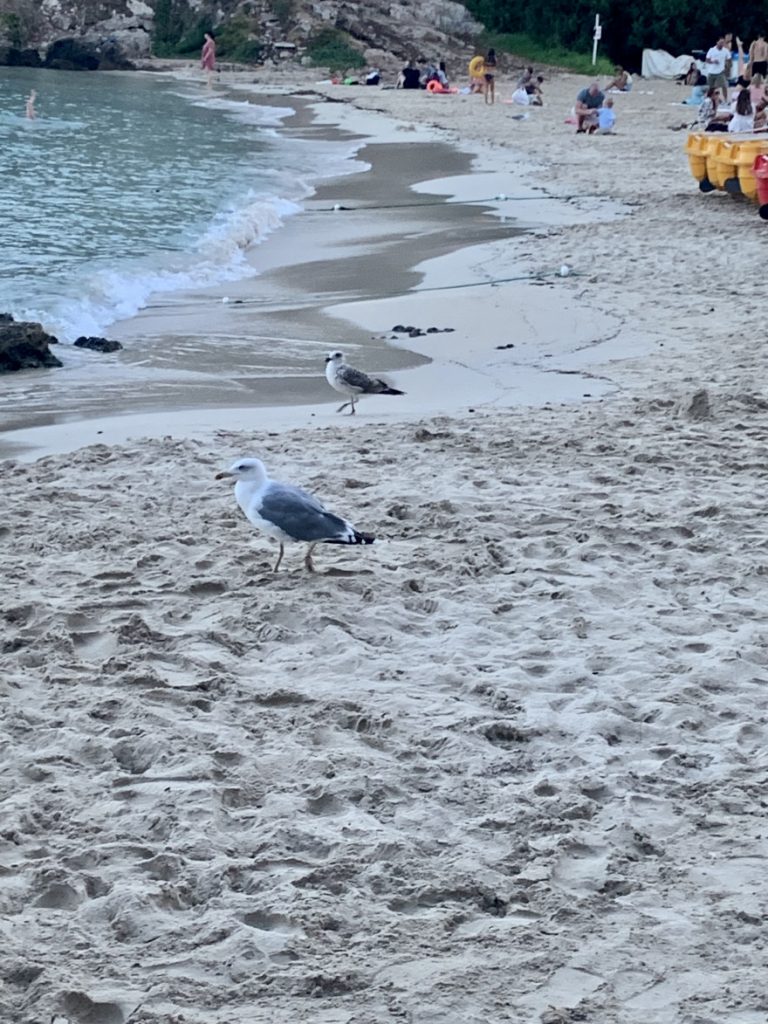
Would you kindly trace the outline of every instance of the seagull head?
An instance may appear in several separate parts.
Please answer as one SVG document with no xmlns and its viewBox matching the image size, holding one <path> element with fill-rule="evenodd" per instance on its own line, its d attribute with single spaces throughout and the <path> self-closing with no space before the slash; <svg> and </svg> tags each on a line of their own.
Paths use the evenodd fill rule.
<svg viewBox="0 0 768 1024">
<path fill-rule="evenodd" d="M 244 480 L 262 483 L 267 479 L 267 473 L 263 462 L 257 458 L 241 458 L 232 464 L 229 469 L 216 474 L 215 479 L 232 478 L 236 480 Z"/>
<path fill-rule="evenodd" d="M 326 357 L 326 363 L 332 362 L 336 364 L 342 364 L 344 356 L 342 352 L 337 350 L 328 353 Z"/>
</svg>

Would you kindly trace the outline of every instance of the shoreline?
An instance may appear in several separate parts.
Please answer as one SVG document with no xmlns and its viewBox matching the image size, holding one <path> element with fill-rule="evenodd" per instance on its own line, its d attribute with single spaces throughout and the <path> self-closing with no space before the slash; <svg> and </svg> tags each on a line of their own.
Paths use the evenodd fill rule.
<svg viewBox="0 0 768 1024">
<path fill-rule="evenodd" d="M 574 83 L 548 83 L 543 117 L 509 122 L 510 109 L 362 92 L 351 101 L 396 109 L 405 127 L 421 119 L 484 149 L 473 173 L 426 187 L 477 199 L 538 189 L 579 199 L 526 201 L 533 230 L 458 249 L 416 266 L 424 280 L 406 294 L 330 305 L 352 342 L 412 317 L 456 318 L 458 330 L 405 341 L 440 359 L 397 374 L 407 398 L 375 399 L 355 417 L 335 416 L 332 406 L 241 410 L 240 418 L 169 421 L 113 422 L 96 438 L 80 423 L 48 428 L 48 450 L 71 428 L 65 453 L 0 460 L 7 513 L 0 524 L 0 782 L 5 792 L 0 884 L 6 947 L 0 1018 L 28 1024 L 52 1020 L 203 1024 L 563 1024 L 583 1020 L 611 1024 L 760 1024 L 764 1021 L 765 815 L 768 667 L 762 609 L 768 571 L 764 503 L 768 422 L 760 302 L 744 300 L 742 263 L 726 255 L 713 283 L 702 266 L 702 236 L 751 244 L 758 260 L 766 236 L 753 207 L 696 194 L 678 135 L 664 134 L 674 87 L 639 88 L 620 100 L 616 138 L 574 137 L 561 122 Z M 304 545 L 290 545 L 276 574 L 273 543 L 251 527 L 217 473 L 245 454 L 262 456 L 272 477 L 304 487 L 378 542 L 369 546 L 318 545 L 314 575 L 303 569 Z M 595 387 L 607 378 L 604 398 L 568 400 L 555 387 Z"/>
<path fill-rule="evenodd" d="M 394 407 L 383 399 L 366 400 L 361 415 L 387 420 L 426 414 L 450 414 L 467 408 L 573 400 L 607 394 L 617 389 L 604 375 L 560 346 L 548 307 L 523 285 L 505 284 L 506 298 L 533 311 L 527 339 L 510 342 L 504 311 L 485 299 L 491 289 L 484 261 L 520 229 L 508 213 L 512 203 L 492 199 L 512 187 L 526 197 L 526 226 L 558 219 L 551 204 L 518 173 L 514 181 L 499 163 L 486 155 L 483 172 L 474 169 L 480 159 L 475 147 L 435 138 L 439 133 L 382 116 L 303 97 L 297 114 L 280 129 L 295 135 L 311 127 L 324 137 L 359 139 L 358 161 L 373 155 L 373 169 L 319 183 L 304 209 L 249 254 L 256 276 L 212 288 L 159 296 L 133 318 L 117 323 L 108 333 L 126 346 L 120 356 L 126 367 L 164 358 L 158 391 L 121 399 L 119 380 L 108 387 L 102 401 L 87 380 L 98 365 L 82 356 L 89 393 L 63 411 L 26 412 L 27 424 L 5 420 L 0 453 L 25 459 L 105 438 L 117 442 L 150 429 L 199 436 L 201 421 L 214 428 L 250 422 L 296 425 L 327 418 L 335 400 L 319 370 L 298 364 L 299 376 L 248 375 L 248 349 L 269 359 L 270 336 L 279 347 L 294 336 L 305 346 L 316 336 L 319 361 L 330 348 L 343 347 L 352 361 L 372 372 L 402 372 L 401 385 L 411 396 Z M 566 299 L 565 312 L 587 327 L 576 331 L 579 351 L 610 332 L 610 317 L 585 312 Z M 233 371 L 206 376 L 198 356 L 191 377 L 181 361 L 184 351 L 197 352 L 208 335 L 222 339 L 210 352 L 230 362 Z M 453 328 L 454 336 L 441 334 L 414 344 L 390 331 L 405 318 L 423 327 Z M 556 274 L 551 267 L 511 275 L 554 291 Z M 286 102 L 284 95 L 264 95 L 242 83 L 227 83 L 227 94 Z M 412 239 L 402 254 L 395 235 L 399 230 Z M 401 161 L 422 155 L 404 178 Z M 557 371 L 564 377 L 553 388 L 541 384 Z M 485 340 L 478 348 L 475 325 L 483 320 Z M 497 352 L 518 345 L 517 359 Z M 33 391 L 40 378 L 28 376 L 26 383 Z M 318 286 L 305 296 L 308 277 Z M 115 413 L 115 405 L 134 405 Z"/>
</svg>

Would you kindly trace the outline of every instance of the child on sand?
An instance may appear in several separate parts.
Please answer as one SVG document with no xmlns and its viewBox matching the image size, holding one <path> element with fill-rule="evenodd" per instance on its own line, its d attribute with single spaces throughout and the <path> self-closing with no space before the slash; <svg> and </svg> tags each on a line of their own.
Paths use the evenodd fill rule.
<svg viewBox="0 0 768 1024">
<path fill-rule="evenodd" d="M 613 109 L 613 99 L 609 97 L 605 99 L 603 106 L 598 110 L 598 118 L 597 133 L 603 135 L 610 135 L 615 134 L 614 130 L 615 120 L 615 113 Z"/>
</svg>

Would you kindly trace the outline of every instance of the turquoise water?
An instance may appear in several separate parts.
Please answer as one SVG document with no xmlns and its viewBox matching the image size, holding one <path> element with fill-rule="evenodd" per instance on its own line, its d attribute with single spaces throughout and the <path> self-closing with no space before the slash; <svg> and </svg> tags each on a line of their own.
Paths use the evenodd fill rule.
<svg viewBox="0 0 768 1024">
<path fill-rule="evenodd" d="M 111 323 L 132 315 L 146 305 L 152 293 L 200 287 L 253 274 L 245 255 L 298 210 L 319 178 L 357 171 L 353 143 L 292 139 L 278 129 L 292 109 L 241 101 L 202 84 L 137 73 L 76 73 L 0 67 L 0 219 L 3 229 L 0 269 L 0 310 L 21 319 L 38 321 L 65 343 L 81 335 L 104 334 Z M 37 120 L 25 119 L 25 100 L 31 88 L 37 89 Z"/>
</svg>

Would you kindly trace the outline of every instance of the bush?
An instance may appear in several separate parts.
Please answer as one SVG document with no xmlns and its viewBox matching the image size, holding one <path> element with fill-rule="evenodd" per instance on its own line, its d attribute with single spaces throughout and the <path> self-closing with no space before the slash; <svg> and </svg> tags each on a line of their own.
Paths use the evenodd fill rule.
<svg viewBox="0 0 768 1024">
<path fill-rule="evenodd" d="M 504 34 L 487 33 L 481 36 L 477 46 L 478 52 L 484 52 L 492 46 L 499 53 L 510 53 L 532 64 L 556 67 L 586 75 L 602 75 L 613 74 L 614 64 L 603 56 L 598 56 L 596 66 L 591 64 L 591 53 L 576 52 L 557 45 L 542 44 L 522 33 Z"/>
<path fill-rule="evenodd" d="M 216 32 L 217 56 L 238 63 L 257 63 L 261 58 L 263 47 L 254 34 L 254 23 L 250 18 L 241 15 L 221 25 Z"/>
<path fill-rule="evenodd" d="M 193 13 L 187 4 L 174 0 L 156 0 L 154 29 L 152 41 L 152 49 L 154 54 L 161 57 L 166 57 L 186 55 L 199 50 L 202 46 L 205 32 L 209 26 Z"/>
<path fill-rule="evenodd" d="M 11 13 L 6 14 L 0 14 L 0 36 L 5 36 L 12 47 L 18 49 L 22 49 L 24 42 L 21 20 L 18 15 Z"/>
<path fill-rule="evenodd" d="M 365 66 L 366 62 L 362 54 L 350 44 L 348 35 L 340 31 L 331 28 L 322 30 L 310 39 L 307 46 L 307 55 L 313 64 L 341 70 L 349 68 L 360 68 Z"/>
</svg>

